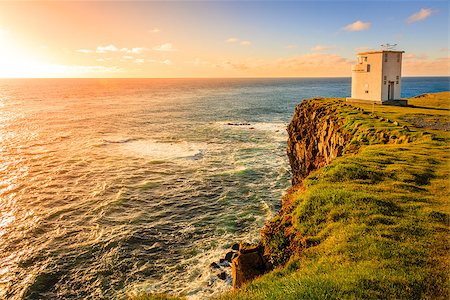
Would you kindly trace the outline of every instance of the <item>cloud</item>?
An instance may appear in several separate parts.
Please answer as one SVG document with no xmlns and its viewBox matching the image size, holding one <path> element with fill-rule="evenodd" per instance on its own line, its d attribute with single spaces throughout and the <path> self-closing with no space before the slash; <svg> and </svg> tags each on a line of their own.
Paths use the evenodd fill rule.
<svg viewBox="0 0 450 300">
<path fill-rule="evenodd" d="M 176 51 L 178 50 L 174 48 L 172 44 L 173 43 L 166 43 L 164 44 L 158 45 L 154 47 L 153 46 L 153 50 L 158 51 Z"/>
<path fill-rule="evenodd" d="M 122 57 L 123 59 L 130 60 L 135 59 L 133 58 L 135 57 L 126 55 Z"/>
<path fill-rule="evenodd" d="M 364 52 L 373 51 L 376 49 L 369 47 L 365 46 L 361 46 L 363 47 L 358 47 L 353 49 L 357 52 Z"/>
<path fill-rule="evenodd" d="M 430 59 L 428 58 L 430 57 L 426 54 L 422 53 L 423 54 L 405 53 L 402 57 L 403 61 L 411 61 L 418 60 L 422 61 Z"/>
<path fill-rule="evenodd" d="M 251 41 L 245 40 L 240 40 L 239 38 L 231 37 L 224 41 L 227 43 L 238 43 L 243 46 L 250 46 L 252 44 Z"/>
<path fill-rule="evenodd" d="M 85 49 L 80 49 L 76 50 L 76 52 L 85 53 L 93 53 L 94 51 L 93 50 Z"/>
<path fill-rule="evenodd" d="M 224 42 L 229 43 L 235 43 L 239 41 L 239 39 L 237 38 L 232 37 L 230 38 L 229 38 Z"/>
<path fill-rule="evenodd" d="M 120 50 L 115 46 L 111 44 L 110 45 L 104 46 L 99 46 L 97 47 L 95 52 L 98 53 L 115 52 Z"/>
<path fill-rule="evenodd" d="M 338 76 L 351 76 L 351 67 L 354 61 L 336 54 L 320 53 L 311 53 L 289 57 L 276 59 L 271 61 L 263 60 L 249 60 L 243 61 L 225 60 L 219 63 L 212 65 L 212 67 L 234 75 L 243 74 L 240 72 L 245 72 L 245 74 L 253 76 L 281 76 L 304 77 L 315 77 L 319 76 L 323 77 Z"/>
<path fill-rule="evenodd" d="M 314 53 L 309 53 L 293 57 L 278 59 L 268 68 L 272 70 L 272 74 L 289 74 L 289 76 L 347 76 L 351 76 L 351 66 L 353 61 L 336 54 Z"/>
<path fill-rule="evenodd" d="M 315 52 L 319 52 L 329 50 L 335 48 L 335 46 L 331 46 L 319 45 L 314 46 L 316 47 L 311 48 L 311 51 Z"/>
<path fill-rule="evenodd" d="M 371 27 L 371 23 L 369 22 L 364 22 L 359 20 L 355 22 L 347 25 L 344 28 L 343 26 L 343 30 L 348 31 L 360 31 L 369 29 Z"/>
<path fill-rule="evenodd" d="M 168 65 L 172 65 L 173 64 L 171 60 L 167 59 L 163 61 L 160 62 L 163 64 Z"/>
<path fill-rule="evenodd" d="M 149 31 L 152 33 L 159 33 L 161 30 L 158 28 L 156 27 L 152 29 Z"/>
<path fill-rule="evenodd" d="M 212 66 L 215 68 L 233 69 L 238 70 L 247 70 L 251 67 L 250 66 L 244 63 L 234 63 L 228 60 L 224 60 L 226 61 L 222 61 L 220 64 L 216 64 Z"/>
<path fill-rule="evenodd" d="M 433 10 L 427 8 L 427 9 L 422 8 L 420 11 L 408 17 L 407 21 L 405 21 L 409 24 L 420 21 L 424 20 L 431 16 L 434 12 Z"/>
<path fill-rule="evenodd" d="M 124 52 L 130 54 L 140 54 L 145 50 L 144 48 L 136 47 L 134 48 L 129 49 L 127 48 L 122 48 L 121 47 L 120 52 Z"/>
<path fill-rule="evenodd" d="M 76 50 L 76 52 L 85 53 L 99 53 L 118 52 L 123 52 L 129 54 L 140 54 L 147 49 L 139 47 L 129 48 L 123 48 L 119 49 L 119 48 L 111 44 L 112 45 L 102 46 L 98 46 L 95 50 L 87 49 L 80 49 Z"/>
<path fill-rule="evenodd" d="M 135 59 L 135 61 L 134 62 L 138 64 L 141 64 L 145 62 L 145 59 L 142 59 L 138 58 L 140 59 Z"/>
<path fill-rule="evenodd" d="M 408 76 L 432 76 L 439 75 L 450 76 L 450 56 L 431 59 L 426 55 L 405 54 L 403 57 L 404 59 L 402 69 L 402 73 Z"/>
<path fill-rule="evenodd" d="M 203 60 L 199 58 L 195 58 L 194 60 L 190 61 L 185 61 L 186 64 L 191 64 L 197 67 L 198 66 L 202 65 L 206 65 L 210 64 L 208 62 Z"/>
</svg>

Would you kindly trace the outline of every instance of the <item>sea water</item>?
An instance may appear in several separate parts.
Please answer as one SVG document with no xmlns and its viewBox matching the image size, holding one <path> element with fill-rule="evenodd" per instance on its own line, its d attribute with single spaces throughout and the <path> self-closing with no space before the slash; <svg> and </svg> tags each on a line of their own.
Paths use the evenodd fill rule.
<svg viewBox="0 0 450 300">
<path fill-rule="evenodd" d="M 282 194 L 290 185 L 289 168 L 285 152 L 287 135 L 285 129 L 297 104 L 304 98 L 319 96 L 328 97 L 345 97 L 350 95 L 350 78 L 308 79 L 46 79 L 0 80 L 0 298 L 19 299 L 79 299 L 122 298 L 140 292 L 167 292 L 201 298 L 229 289 L 229 282 L 218 279 L 208 266 L 219 259 L 235 241 L 258 241 L 260 227 L 280 208 Z M 449 77 L 404 78 L 402 97 L 408 97 L 423 93 L 449 90 Z"/>
</svg>

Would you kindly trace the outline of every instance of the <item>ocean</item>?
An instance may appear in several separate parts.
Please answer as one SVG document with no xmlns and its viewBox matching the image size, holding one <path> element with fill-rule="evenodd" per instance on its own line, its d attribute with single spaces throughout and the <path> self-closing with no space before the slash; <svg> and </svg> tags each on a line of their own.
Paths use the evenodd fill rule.
<svg viewBox="0 0 450 300">
<path fill-rule="evenodd" d="M 229 282 L 218 279 L 208 265 L 223 256 L 232 243 L 243 241 L 253 242 L 258 240 L 260 227 L 280 208 L 282 195 L 290 185 L 289 166 L 285 152 L 287 135 L 285 129 L 298 103 L 305 97 L 346 97 L 350 95 L 350 78 L 308 78 L 304 79 L 1 79 L 0 87 L 0 299 L 120 299 L 137 292 L 166 292 L 187 295 L 192 298 L 205 298 L 230 288 Z M 424 93 L 449 90 L 449 77 L 408 77 L 402 79 L 402 98 Z"/>
</svg>

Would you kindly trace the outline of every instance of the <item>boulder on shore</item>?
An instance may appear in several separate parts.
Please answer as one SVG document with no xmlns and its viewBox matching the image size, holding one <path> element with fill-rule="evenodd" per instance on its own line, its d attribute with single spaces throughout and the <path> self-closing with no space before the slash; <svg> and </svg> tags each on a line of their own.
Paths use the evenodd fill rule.
<svg viewBox="0 0 450 300">
<path fill-rule="evenodd" d="M 245 243 L 241 243 L 239 246 L 239 251 L 237 256 L 232 261 L 232 283 L 234 289 L 239 288 L 245 283 L 263 274 L 269 270 L 268 265 L 264 257 L 263 252 L 263 247 L 260 245 L 252 245 Z"/>
</svg>

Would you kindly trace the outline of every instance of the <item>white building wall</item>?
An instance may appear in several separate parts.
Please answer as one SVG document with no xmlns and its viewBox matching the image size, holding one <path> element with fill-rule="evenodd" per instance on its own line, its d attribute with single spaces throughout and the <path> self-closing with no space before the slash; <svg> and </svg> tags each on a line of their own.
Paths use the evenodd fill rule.
<svg viewBox="0 0 450 300">
<path fill-rule="evenodd" d="M 400 99 L 401 85 L 401 74 L 402 52 L 383 52 L 383 66 L 382 73 L 383 77 L 382 92 L 382 96 L 381 98 L 383 102 L 389 100 L 389 86 L 391 82 L 391 88 L 393 87 L 394 92 L 393 93 L 393 99 L 390 100 L 396 99 Z"/>
<path fill-rule="evenodd" d="M 401 83 L 401 73 L 402 51 L 373 51 L 375 52 L 359 53 L 357 57 L 358 59 L 357 64 L 352 67 L 352 82 L 351 99 L 365 100 L 379 102 L 385 101 L 389 99 L 388 91 L 393 87 L 392 99 L 400 99 Z M 392 87 L 388 87 L 390 83 Z"/>
</svg>

